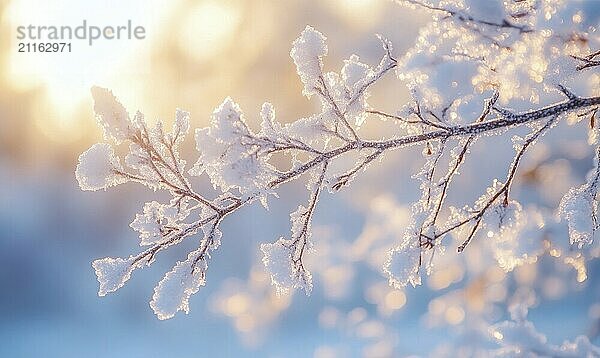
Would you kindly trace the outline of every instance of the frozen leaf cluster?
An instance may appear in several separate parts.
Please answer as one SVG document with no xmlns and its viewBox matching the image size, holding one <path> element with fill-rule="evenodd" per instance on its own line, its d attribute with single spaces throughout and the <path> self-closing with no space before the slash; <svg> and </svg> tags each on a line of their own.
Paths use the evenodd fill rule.
<svg viewBox="0 0 600 358">
<path fill-rule="evenodd" d="M 419 271 L 421 263 L 421 249 L 419 246 L 419 241 L 408 235 L 404 240 L 403 244 L 396 248 L 390 251 L 388 259 L 384 266 L 384 270 L 389 277 L 390 285 L 400 289 L 410 283 L 414 287 L 421 284 L 421 277 Z"/>
<path fill-rule="evenodd" d="M 313 245 L 311 241 L 312 232 L 311 227 L 312 216 L 319 197 L 325 176 L 326 167 L 325 165 L 319 176 L 310 181 L 308 186 L 312 193 L 308 207 L 301 205 L 295 211 L 290 214 L 291 228 L 291 239 L 279 238 L 275 243 L 261 244 L 261 250 L 263 253 L 263 262 L 278 293 L 287 293 L 290 288 L 300 288 L 304 290 L 308 296 L 312 290 L 313 282 L 312 274 L 305 266 L 303 258 L 306 253 L 311 250 Z"/>
<path fill-rule="evenodd" d="M 281 238 L 273 243 L 266 243 L 261 245 L 261 250 L 264 254 L 263 258 L 263 262 L 267 270 L 270 274 L 271 280 L 275 286 L 279 294 L 283 294 L 288 293 L 289 289 L 297 285 L 296 281 L 294 279 L 294 265 L 292 260 L 293 250 L 291 241 Z"/>
<path fill-rule="evenodd" d="M 184 219 L 186 212 L 170 205 L 164 205 L 152 200 L 152 202 L 145 203 L 142 214 L 137 214 L 135 219 L 130 225 L 131 228 L 139 232 L 140 241 L 140 245 L 150 245 L 158 242 L 168 235 L 170 231 L 177 230 L 178 222 Z"/>
<path fill-rule="evenodd" d="M 262 145 L 254 140 L 255 135 L 251 131 L 247 125 L 240 108 L 231 98 L 227 98 L 212 114 L 211 127 L 196 130 L 195 138 L 200 157 L 193 170 L 193 175 L 201 175 L 204 171 L 208 174 L 214 186 L 219 188 L 224 192 L 236 189 L 243 194 L 252 194 L 260 192 L 266 189 L 270 181 L 274 179 L 274 169 L 268 162 L 269 156 L 258 156 Z M 269 115 L 265 113 L 263 109 L 263 115 Z"/>
<path fill-rule="evenodd" d="M 305 87 L 303 92 L 306 96 L 310 96 L 316 93 L 314 89 L 320 87 L 320 81 L 323 81 L 322 75 L 323 65 L 322 58 L 327 55 L 328 49 L 325 42 L 326 38 L 323 34 L 308 25 L 302 32 L 300 36 L 293 42 L 290 54 L 296 66 L 298 74 Z"/>
<path fill-rule="evenodd" d="M 129 257 L 128 259 L 116 258 L 106 258 L 94 261 L 92 265 L 97 275 L 100 286 L 98 292 L 99 296 L 104 296 L 108 293 L 113 292 L 122 287 L 130 278 L 133 271 L 137 265 L 135 257 Z"/>
<path fill-rule="evenodd" d="M 82 190 L 88 190 L 95 191 L 117 185 L 127 181 L 127 177 L 121 174 L 122 167 L 111 146 L 105 143 L 97 143 L 90 148 L 80 156 L 76 171 L 76 177 Z"/>
<path fill-rule="evenodd" d="M 573 187 L 565 194 L 560 203 L 559 210 L 559 217 L 568 223 L 570 242 L 580 248 L 593 244 L 595 232 L 598 228 L 597 216 L 598 208 L 597 198 L 598 184 L 600 177 L 599 160 L 597 155 L 595 168 L 589 175 L 586 183 L 578 187 Z M 600 149 L 598 153 L 600 156 Z"/>
<path fill-rule="evenodd" d="M 119 143 L 129 138 L 133 133 L 133 126 L 129 114 L 121 103 L 118 102 L 112 92 L 99 87 L 93 87 L 91 91 L 95 101 L 94 108 L 99 125 L 103 128 L 105 139 L 111 139 Z"/>
<path fill-rule="evenodd" d="M 189 314 L 189 298 L 200 289 L 200 287 L 205 285 L 205 277 L 207 266 L 207 262 L 201 258 L 201 249 L 197 249 L 189 254 L 187 259 L 177 263 L 173 269 L 166 274 L 155 289 L 150 305 L 158 318 L 162 320 L 172 318 L 179 310 Z"/>
</svg>

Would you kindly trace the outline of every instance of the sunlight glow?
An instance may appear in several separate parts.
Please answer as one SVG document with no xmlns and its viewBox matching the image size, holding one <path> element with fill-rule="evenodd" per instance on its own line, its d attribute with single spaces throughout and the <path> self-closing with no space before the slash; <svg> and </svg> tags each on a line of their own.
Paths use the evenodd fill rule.
<svg viewBox="0 0 600 358">
<path fill-rule="evenodd" d="M 191 10 L 189 12 L 183 22 L 179 32 L 178 40 L 179 46 L 183 52 L 191 56 L 194 60 L 201 61 L 205 61 L 215 56 L 232 44 L 233 37 L 241 19 L 241 15 L 238 9 L 226 4 L 215 1 L 210 1 L 201 3 Z"/>
<path fill-rule="evenodd" d="M 397 310 L 403 307 L 406 303 L 406 296 L 403 291 L 393 290 L 388 293 L 385 297 L 385 303 L 386 307 L 393 310 Z"/>
<path fill-rule="evenodd" d="M 324 2 L 329 8 L 332 14 L 339 16 L 345 21 L 351 23 L 356 27 L 363 29 L 367 29 L 375 24 L 381 16 L 383 11 L 383 2 L 374 0 L 336 0 L 338 1 Z"/>
<path fill-rule="evenodd" d="M 89 119 L 77 114 L 83 103 L 86 107 L 90 99 L 90 88 L 94 85 L 111 85 L 115 87 L 119 84 L 127 81 L 128 77 L 150 72 L 149 62 L 143 49 L 150 47 L 150 39 L 136 40 L 99 40 L 90 46 L 85 39 L 66 39 L 58 41 L 71 43 L 71 52 L 43 53 L 20 53 L 16 50 L 18 42 L 35 42 L 35 39 L 17 39 L 17 27 L 30 25 L 39 26 L 68 26 L 72 28 L 82 26 L 84 19 L 88 26 L 116 26 L 125 24 L 129 20 L 150 30 L 154 24 L 153 10 L 140 11 L 140 9 L 149 9 L 156 0 L 146 1 L 136 0 L 120 4 L 120 11 L 116 13 L 100 2 L 83 2 L 72 0 L 61 1 L 55 0 L 42 2 L 31 0 L 13 0 L 9 5 L 2 19 L 10 31 L 11 49 L 6 65 L 3 70 L 10 86 L 17 91 L 26 91 L 34 89 L 42 89 L 44 94 L 37 107 L 40 111 L 45 110 L 37 124 L 50 139 L 65 140 L 73 139 L 80 135 L 83 124 L 78 122 Z M 136 62 L 136 66 L 127 65 L 132 61 Z"/>
<path fill-rule="evenodd" d="M 445 315 L 446 320 L 448 324 L 455 325 L 459 324 L 460 323 L 464 320 L 465 316 L 465 312 L 464 311 L 461 307 L 455 306 L 451 306 L 446 310 Z"/>
<path fill-rule="evenodd" d="M 227 299 L 225 310 L 226 314 L 232 317 L 241 315 L 242 313 L 246 312 L 249 307 L 249 302 L 246 296 L 242 294 L 235 294 Z"/>
</svg>

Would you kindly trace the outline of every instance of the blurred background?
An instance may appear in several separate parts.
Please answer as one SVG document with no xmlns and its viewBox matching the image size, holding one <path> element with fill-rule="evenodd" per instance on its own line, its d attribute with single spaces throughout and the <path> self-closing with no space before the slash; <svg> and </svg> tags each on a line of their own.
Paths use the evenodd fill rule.
<svg viewBox="0 0 600 358">
<path fill-rule="evenodd" d="M 356 52 L 367 63 L 376 64 L 381 55 L 377 32 L 393 41 L 397 57 L 411 46 L 427 15 L 382 0 L 278 1 L 273 0 L 139 1 L 64 1 L 0 0 L 0 357 L 77 357 L 86 356 L 179 357 L 256 355 L 272 357 L 395 356 L 431 354 L 457 344 L 485 339 L 474 333 L 485 322 L 495 322 L 505 317 L 506 302 L 517 289 L 534 287 L 543 299 L 531 313 L 532 321 L 555 343 L 586 333 L 598 345 L 596 322 L 600 318 L 598 264 L 589 268 L 588 279 L 578 284 L 574 270 L 549 258 L 506 275 L 501 269 L 489 269 L 475 246 L 459 260 L 441 260 L 441 269 L 417 289 L 391 290 L 380 270 L 384 252 L 397 241 L 409 219 L 411 201 L 419 197 L 417 182 L 409 177 L 419 169 L 418 148 L 395 153 L 356 181 L 354 187 L 337 195 L 324 195 L 316 214 L 313 236 L 317 251 L 311 263 L 316 285 L 311 298 L 301 292 L 278 298 L 260 262 L 259 246 L 289 232 L 289 212 L 307 199 L 301 183 L 290 184 L 281 189 L 281 199 L 272 201 L 270 212 L 258 206 L 248 207 L 223 223 L 223 244 L 211 262 L 206 286 L 190 300 L 191 312 L 166 321 L 157 320 L 148 305 L 154 286 L 190 246 L 175 248 L 159 256 L 154 266 L 138 271 L 124 288 L 102 299 L 97 296 L 97 280 L 89 263 L 100 256 L 125 257 L 138 250 L 137 237 L 128 225 L 146 201 L 166 196 L 131 184 L 96 193 L 79 191 L 74 173 L 78 155 L 103 137 L 94 120 L 89 89 L 93 84 L 110 88 L 131 113 L 139 109 L 149 118 L 171 122 L 176 107 L 192 112 L 192 128 L 205 126 L 214 107 L 228 95 L 241 105 L 253 126 L 263 101 L 273 102 L 282 123 L 311 114 L 317 104 L 301 96 L 302 88 L 289 55 L 291 43 L 308 23 L 328 36 L 329 55 L 325 62 L 326 69 L 339 71 L 345 58 Z M 569 187 L 582 180 L 592 161 L 582 128 L 566 128 L 558 135 L 551 135 L 528 159 L 517 190 L 520 200 L 552 208 Z M 79 25 L 83 19 L 100 26 L 119 25 L 129 20 L 146 28 L 146 40 L 100 42 L 90 47 L 80 45 L 68 54 L 26 54 L 16 52 L 16 26 L 26 25 Z M 476 198 L 488 183 L 472 180 L 474 175 L 499 176 L 505 171 L 495 163 L 511 160 L 500 149 L 511 147 L 510 140 L 487 141 L 496 150 L 475 152 L 472 165 L 465 166 L 455 198 Z M 393 75 L 379 83 L 370 102 L 374 107 L 393 112 L 409 99 L 407 91 Z M 189 137 L 183 152 L 189 163 L 195 162 L 194 143 Z M 376 122 L 366 126 L 365 133 L 375 136 L 384 128 Z"/>
</svg>

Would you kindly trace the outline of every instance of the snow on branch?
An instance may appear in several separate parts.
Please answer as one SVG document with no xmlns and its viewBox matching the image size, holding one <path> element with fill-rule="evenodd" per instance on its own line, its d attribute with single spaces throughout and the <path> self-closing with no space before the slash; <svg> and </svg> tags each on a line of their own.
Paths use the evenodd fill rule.
<svg viewBox="0 0 600 358">
<path fill-rule="evenodd" d="M 574 55 L 571 56 L 582 63 L 577 66 L 577 70 L 581 71 L 582 70 L 598 66 L 600 66 L 600 50 L 598 50 L 584 57 Z"/>
<path fill-rule="evenodd" d="M 232 98 L 226 98 L 212 113 L 209 127 L 194 130 L 198 158 L 191 168 L 181 156 L 178 148 L 190 131 L 189 113 L 177 109 L 173 127 L 167 131 L 161 122 L 149 127 L 141 113 L 130 114 L 108 89 L 93 87 L 94 110 L 106 140 L 130 145 L 124 159 L 116 156 L 113 144 L 98 142 L 80 156 L 75 175 L 82 190 L 99 190 L 132 181 L 171 194 L 170 202 L 147 202 L 131 224 L 146 249 L 127 258 L 104 258 L 93 262 L 102 296 L 123 286 L 136 269 L 153 264 L 157 254 L 191 237 L 200 238 L 198 247 L 170 270 L 156 286 L 150 305 L 160 320 L 171 318 L 179 311 L 189 312 L 189 298 L 206 284 L 209 263 L 222 238 L 220 226 L 226 217 L 258 201 L 266 207 L 282 184 L 305 177 L 308 182 L 308 201 L 291 214 L 291 235 L 262 245 L 263 262 L 279 294 L 299 287 L 309 294 L 314 283 L 305 259 L 312 249 L 311 223 L 324 188 L 334 193 L 350 185 L 357 176 L 392 151 L 412 146 L 422 146 L 425 163 L 421 171 L 415 174 L 423 194 L 413 206 L 412 222 L 389 253 L 384 269 L 392 286 L 420 285 L 424 263 L 430 272 L 435 252 L 443 252 L 449 235 L 463 238 L 456 251 L 465 251 L 482 230 L 498 244 L 497 264 L 508 271 L 531 258 L 530 254 L 511 249 L 518 244 L 518 232 L 523 229 L 527 211 L 510 195 L 518 170 L 528 151 L 568 115 L 591 116 L 592 123 L 600 101 L 596 87 L 578 86 L 575 92 L 566 87 L 579 71 L 566 71 L 563 77 L 554 76 L 577 61 L 594 62 L 597 54 L 579 58 L 572 53 L 554 53 L 552 62 L 533 63 L 524 75 L 518 67 L 526 61 L 527 51 L 541 51 L 564 39 L 543 34 L 549 23 L 540 20 L 539 10 L 524 4 L 491 3 L 500 13 L 491 13 L 474 1 L 444 1 L 445 7 L 418 0 L 405 0 L 410 4 L 425 8 L 456 26 L 444 37 L 435 23 L 421 33 L 418 44 L 401 59 L 394 57 L 391 43 L 379 35 L 383 51 L 380 62 L 370 66 L 355 55 L 345 60 L 340 72 L 325 72 L 323 59 L 328 53 L 325 36 L 308 25 L 293 43 L 291 54 L 306 96 L 318 98 L 322 107 L 316 114 L 285 124 L 279 123 L 271 103 L 263 104 L 259 119 L 248 119 Z M 487 136 L 506 136 L 513 128 L 523 128 L 529 134 L 513 138 L 514 150 L 503 181 L 497 180 L 473 203 L 467 203 L 460 209 L 446 204 L 447 194 L 475 143 Z M 597 164 L 587 183 L 566 193 L 560 206 L 560 216 L 568 222 L 572 243 L 580 246 L 591 245 L 598 225 L 596 195 L 600 175 Z M 370 89 L 395 69 L 399 79 L 406 80 L 415 100 L 392 113 L 369 106 Z M 384 138 L 370 139 L 360 130 L 365 120 L 393 120 L 397 129 Z M 193 187 L 189 176 L 208 176 L 215 190 L 204 193 Z M 291 169 L 282 170 L 270 161 L 274 153 L 289 153 Z M 352 154 L 360 158 L 349 169 L 336 173 L 334 163 Z M 539 84 L 544 84 L 546 105 L 539 105 Z M 499 44 L 510 49 L 489 60 Z M 249 121 L 260 122 L 260 131 L 252 131 Z M 463 48 L 456 47 L 456 36 L 464 36 Z M 534 91 L 524 103 L 520 91 Z M 508 109 L 509 102 L 520 109 Z M 443 73 L 435 66 L 446 66 Z M 461 78 L 447 77 L 450 72 Z"/>
</svg>

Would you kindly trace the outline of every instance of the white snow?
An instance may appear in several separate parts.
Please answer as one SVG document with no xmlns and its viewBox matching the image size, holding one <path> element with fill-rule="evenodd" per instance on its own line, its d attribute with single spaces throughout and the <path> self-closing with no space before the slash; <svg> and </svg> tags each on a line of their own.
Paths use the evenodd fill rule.
<svg viewBox="0 0 600 358">
<path fill-rule="evenodd" d="M 126 182 L 128 179 L 116 172 L 122 170 L 122 168 L 111 146 L 105 143 L 97 143 L 80 155 L 78 164 L 76 170 L 76 175 L 79 185 L 82 190 L 87 190 L 94 191 L 103 189 Z"/>
</svg>

